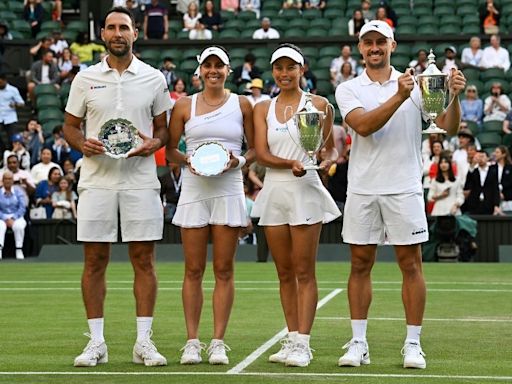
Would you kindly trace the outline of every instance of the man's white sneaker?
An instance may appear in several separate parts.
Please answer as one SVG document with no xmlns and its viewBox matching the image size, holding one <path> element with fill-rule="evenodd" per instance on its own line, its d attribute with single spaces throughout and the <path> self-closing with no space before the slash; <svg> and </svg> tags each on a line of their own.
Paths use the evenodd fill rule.
<svg viewBox="0 0 512 384">
<path fill-rule="evenodd" d="M 303 367 L 307 367 L 310 363 L 313 358 L 311 347 L 310 349 L 308 345 L 300 342 L 295 342 L 285 361 L 285 366 Z"/>
<path fill-rule="evenodd" d="M 413 342 L 406 342 L 402 348 L 401 353 L 403 356 L 403 368 L 412 368 L 425 369 L 426 367 L 425 353 L 423 352 L 419 343 Z"/>
<path fill-rule="evenodd" d="M 226 351 L 231 351 L 230 347 L 226 345 L 223 340 L 215 339 L 211 341 L 207 351 L 209 358 L 209 363 L 213 365 L 225 365 L 229 364 L 229 360 L 226 354 Z"/>
<path fill-rule="evenodd" d="M 136 342 L 133 348 L 133 363 L 139 364 L 143 364 L 146 366 L 163 366 L 167 365 L 167 361 L 165 357 L 158 352 L 156 346 L 150 338 L 153 332 L 149 332 L 147 338 L 143 340 Z"/>
<path fill-rule="evenodd" d="M 368 345 L 366 341 L 352 339 L 341 348 L 348 350 L 338 361 L 338 366 L 349 366 L 358 367 L 361 365 L 366 365 L 370 364 L 370 358 Z"/>
<path fill-rule="evenodd" d="M 17 248 L 15 254 L 17 260 L 23 260 L 24 258 L 24 254 L 22 249 Z"/>
<path fill-rule="evenodd" d="M 292 350 L 294 344 L 292 340 L 287 336 L 286 337 L 280 340 L 281 348 L 278 352 L 273 354 L 269 356 L 269 360 L 270 362 L 279 363 L 285 363 L 288 356 Z"/>
<path fill-rule="evenodd" d="M 104 341 L 99 341 L 91 339 L 86 346 L 81 354 L 75 358 L 74 363 L 74 367 L 93 367 L 99 364 L 108 362 L 108 352 L 107 347 Z M 85 332 L 84 336 L 90 337 L 90 334 L 86 333 Z"/>
<path fill-rule="evenodd" d="M 186 344 L 180 351 L 183 351 L 183 353 L 180 360 L 180 364 L 187 365 L 198 364 L 202 362 L 201 352 L 206 348 L 205 344 L 200 342 L 196 339 L 192 340 L 188 340 Z"/>
</svg>

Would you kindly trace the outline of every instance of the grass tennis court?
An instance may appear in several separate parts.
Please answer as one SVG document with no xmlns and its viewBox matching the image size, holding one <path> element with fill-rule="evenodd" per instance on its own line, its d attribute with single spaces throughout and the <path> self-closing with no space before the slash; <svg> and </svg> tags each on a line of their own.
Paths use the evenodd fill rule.
<svg viewBox="0 0 512 384">
<path fill-rule="evenodd" d="M 181 303 L 181 282 L 183 265 L 179 263 L 161 263 L 157 265 L 160 283 L 153 338 L 159 350 L 170 361 L 167 367 L 148 368 L 131 364 L 131 351 L 135 338 L 135 321 L 131 266 L 127 263 L 112 263 L 109 267 L 105 335 L 109 351 L 109 363 L 90 369 L 73 368 L 73 360 L 88 341 L 81 333 L 88 331 L 80 293 L 81 263 L 31 263 L 1 262 L 0 267 L 0 383 L 283 383 L 444 383 L 475 383 L 512 382 L 512 264 L 425 264 L 425 272 L 429 291 L 422 338 L 422 346 L 427 355 L 427 370 L 404 370 L 401 366 L 400 350 L 405 334 L 400 288 L 401 276 L 395 263 L 377 263 L 374 269 L 374 294 L 369 323 L 368 336 L 372 364 L 358 368 L 341 368 L 336 365 L 342 346 L 351 336 L 347 301 L 345 288 L 349 270 L 349 263 L 318 263 L 319 294 L 322 306 L 318 311 L 312 335 L 311 347 L 316 350 L 312 364 L 307 368 L 289 368 L 267 362 L 268 356 L 279 348 L 275 344 L 249 364 L 246 358 L 284 329 L 284 322 L 279 301 L 276 275 L 272 263 L 238 263 L 236 269 L 236 296 L 234 309 L 225 341 L 232 349 L 229 366 L 211 366 L 206 363 L 195 366 L 179 366 L 179 350 L 185 343 L 185 331 Z M 201 341 L 209 342 L 212 330 L 210 299 L 213 277 L 209 270 L 204 285 L 206 291 L 201 330 Z"/>
</svg>

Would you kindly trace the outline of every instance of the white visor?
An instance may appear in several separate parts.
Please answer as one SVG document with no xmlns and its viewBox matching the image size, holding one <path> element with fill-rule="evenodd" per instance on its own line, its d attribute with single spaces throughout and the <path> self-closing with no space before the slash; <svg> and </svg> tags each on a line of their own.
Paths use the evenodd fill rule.
<svg viewBox="0 0 512 384">
<path fill-rule="evenodd" d="M 202 52 L 200 56 L 197 56 L 197 59 L 200 65 L 210 56 L 213 55 L 217 56 L 225 65 L 229 65 L 230 64 L 228 55 L 221 49 L 217 47 L 209 47 Z"/>
<path fill-rule="evenodd" d="M 287 57 L 291 59 L 302 66 L 304 65 L 304 58 L 299 52 L 292 48 L 288 47 L 284 47 L 277 49 L 272 55 L 270 62 L 270 64 L 272 64 L 279 59 L 283 57 Z"/>
</svg>

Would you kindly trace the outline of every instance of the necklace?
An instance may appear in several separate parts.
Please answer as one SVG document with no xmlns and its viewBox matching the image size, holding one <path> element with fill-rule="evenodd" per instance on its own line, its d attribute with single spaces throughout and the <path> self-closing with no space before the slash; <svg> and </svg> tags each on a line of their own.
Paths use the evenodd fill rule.
<svg viewBox="0 0 512 384">
<path fill-rule="evenodd" d="M 210 104 L 207 100 L 204 94 L 204 92 L 201 93 L 203 101 L 209 106 L 214 107 L 216 107 L 220 105 L 225 101 L 226 97 L 226 93 L 224 90 L 224 94 L 223 97 L 219 103 L 217 104 Z"/>
</svg>

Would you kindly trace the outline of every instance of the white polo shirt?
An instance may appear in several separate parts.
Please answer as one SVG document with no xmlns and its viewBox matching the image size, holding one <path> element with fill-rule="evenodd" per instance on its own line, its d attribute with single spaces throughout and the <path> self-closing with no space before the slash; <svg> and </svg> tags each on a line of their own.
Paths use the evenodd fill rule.
<svg viewBox="0 0 512 384">
<path fill-rule="evenodd" d="M 379 195 L 418 192 L 422 191 L 421 179 L 422 175 L 421 140 L 422 136 L 419 91 L 417 84 L 411 93 L 411 97 L 404 102 L 381 129 L 365 138 L 351 129 L 352 144 L 348 172 L 348 191 L 359 194 Z M 353 110 L 357 108 L 362 108 L 366 111 L 370 111 L 380 106 L 396 93 L 398 89 L 398 79 L 401 73 L 392 68 L 390 79 L 382 84 L 372 81 L 368 76 L 365 70 L 360 76 L 339 85 L 336 90 L 336 100 L 343 119 Z"/>
<path fill-rule="evenodd" d="M 161 72 L 139 60 L 134 56 L 130 66 L 120 75 L 118 71 L 110 68 L 105 58 L 99 63 L 79 72 L 72 83 L 66 108 L 67 112 L 86 121 L 86 137 L 98 137 L 99 131 L 103 124 L 110 119 L 121 118 L 129 120 L 140 132 L 149 137 L 153 136 L 152 122 L 154 117 L 159 115 L 171 108 L 171 101 L 165 79 Z M 122 189 L 160 189 L 160 184 L 157 177 L 155 162 L 153 156 L 144 157 L 138 156 L 127 159 L 113 159 L 105 155 L 98 155 L 90 157 L 84 157 L 82 165 L 79 186 L 83 188 Z"/>
</svg>

